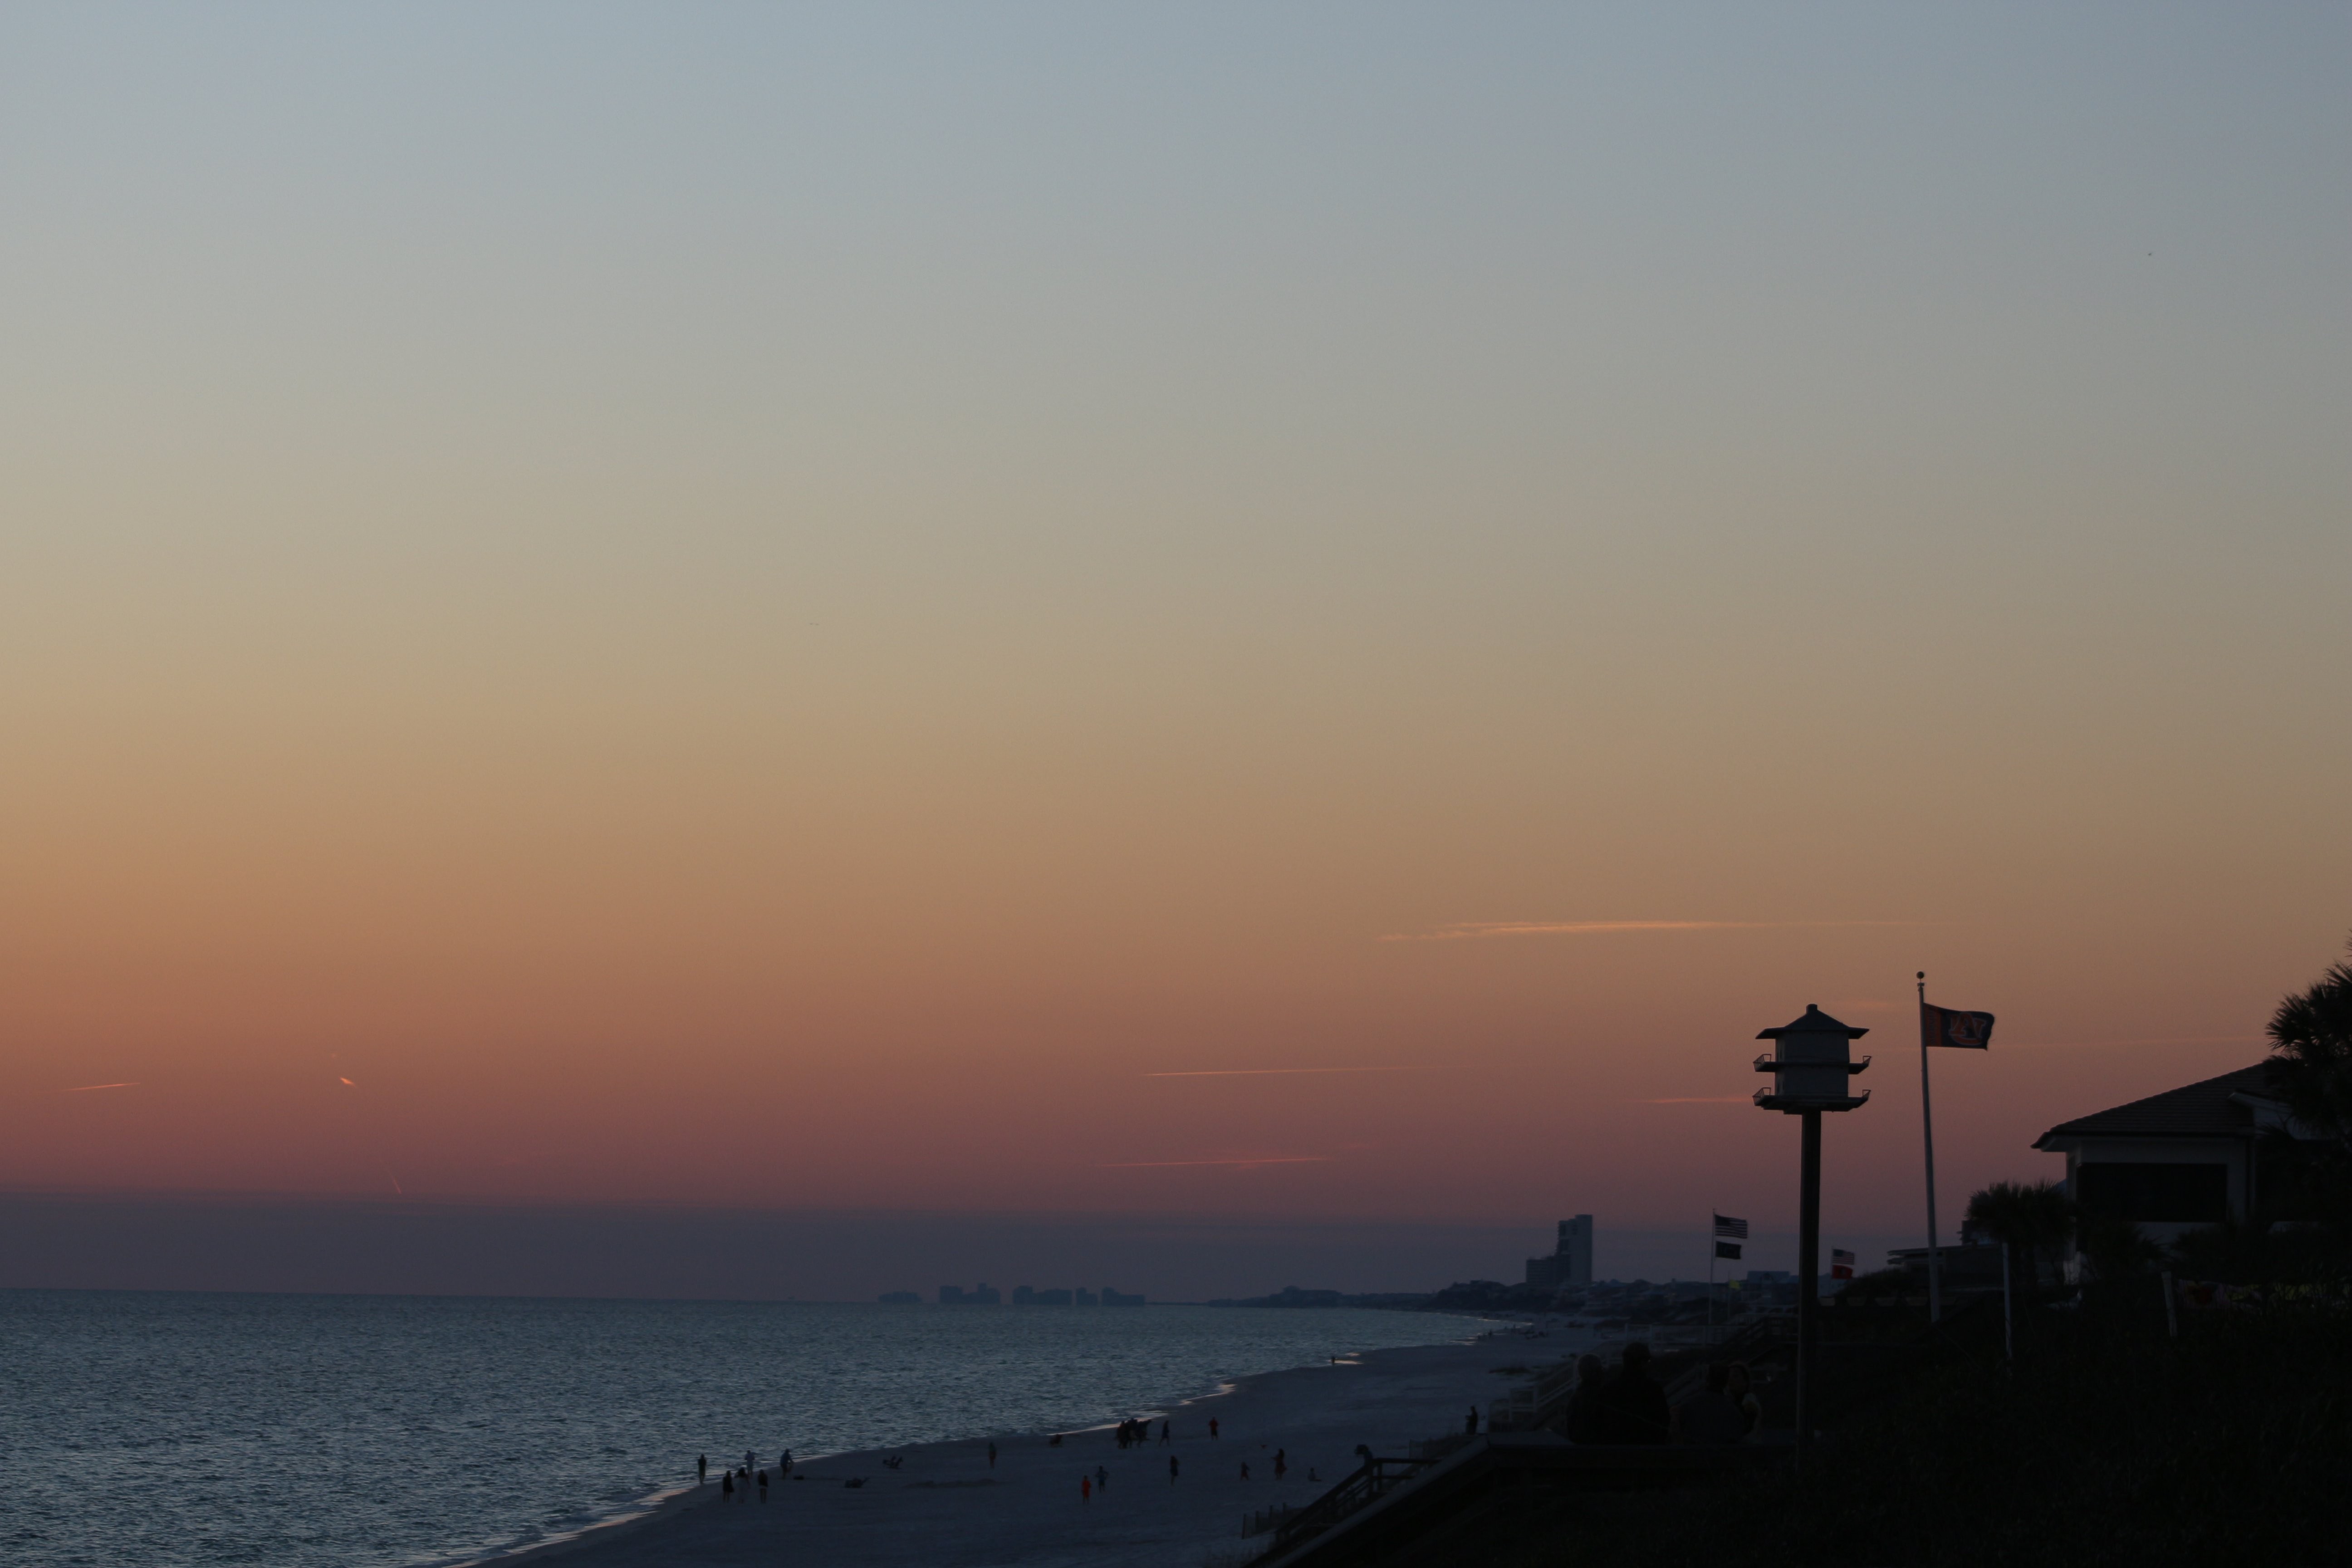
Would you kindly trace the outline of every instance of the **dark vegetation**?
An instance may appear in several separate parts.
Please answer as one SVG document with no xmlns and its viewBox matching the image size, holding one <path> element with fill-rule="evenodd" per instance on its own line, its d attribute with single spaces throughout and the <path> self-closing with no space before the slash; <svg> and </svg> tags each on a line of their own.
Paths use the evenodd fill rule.
<svg viewBox="0 0 2352 1568">
<path fill-rule="evenodd" d="M 1868 1390 L 1849 1384 L 1831 1414 L 1835 1437 L 1797 1479 L 1780 1470 L 1705 1493 L 1556 1496 L 1489 1510 L 1481 1529 L 1454 1532 L 1442 1555 L 1498 1568 L 1658 1568 L 1685 1564 L 2271 1564 L 2337 1561 L 2342 1529 L 2335 1501 L 2352 1454 L 2352 1335 L 2342 1313 L 2323 1309 L 2203 1315 L 2168 1339 L 2158 1298 L 2135 1310 L 2122 1303 L 2032 1314 L 2013 1373 L 2000 1363 L 1997 1314 L 1978 1308 L 1909 1367 L 1873 1369 Z"/>
</svg>

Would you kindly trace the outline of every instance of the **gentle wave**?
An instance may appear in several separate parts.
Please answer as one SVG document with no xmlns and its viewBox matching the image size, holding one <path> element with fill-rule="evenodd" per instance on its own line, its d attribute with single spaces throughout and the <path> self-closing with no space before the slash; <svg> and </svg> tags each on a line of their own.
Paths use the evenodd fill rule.
<svg viewBox="0 0 2352 1568">
<path fill-rule="evenodd" d="M 691 1478 L 696 1457 L 803 1456 L 1010 1432 L 1065 1430 L 1160 1408 L 1239 1377 L 1359 1350 L 1460 1339 L 1484 1325 L 1431 1315 L 1337 1310 L 1012 1308 L 0 1291 L 0 1452 L 8 1455 L 0 1559 L 66 1568 L 193 1568 L 229 1563 L 268 1568 L 417 1568 L 473 1561 L 643 1512 Z"/>
</svg>

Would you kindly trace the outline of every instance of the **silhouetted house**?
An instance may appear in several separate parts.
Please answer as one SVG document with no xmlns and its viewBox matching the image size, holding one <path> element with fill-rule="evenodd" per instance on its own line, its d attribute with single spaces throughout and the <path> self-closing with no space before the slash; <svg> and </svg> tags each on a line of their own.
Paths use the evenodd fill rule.
<svg viewBox="0 0 2352 1568">
<path fill-rule="evenodd" d="M 2263 1142 L 2268 1132 L 2296 1133 L 2285 1107 L 2273 1089 L 2268 1064 L 2261 1064 L 2058 1124 L 2035 1142 L 2034 1148 L 2065 1154 L 2067 1191 L 2084 1211 L 2130 1220 L 2153 1240 L 2167 1241 L 2193 1227 L 2247 1218 L 2264 1200 Z"/>
</svg>

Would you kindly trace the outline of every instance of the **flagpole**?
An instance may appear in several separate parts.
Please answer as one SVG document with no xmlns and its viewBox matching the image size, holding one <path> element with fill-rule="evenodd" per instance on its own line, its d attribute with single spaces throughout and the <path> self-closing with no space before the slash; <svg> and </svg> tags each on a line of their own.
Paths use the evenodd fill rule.
<svg viewBox="0 0 2352 1568">
<path fill-rule="evenodd" d="M 1714 1237 L 1712 1220 L 1714 1211 L 1711 1210 L 1707 1306 L 1707 1343 L 1712 1347 L 1715 1342 L 1714 1288 L 1717 1256 L 1717 1243 Z"/>
<path fill-rule="evenodd" d="M 1936 1207 L 1936 1187 L 1929 1084 L 1928 1049 L 1924 994 L 1924 971 L 1917 973 L 1917 988 L 1921 1020 L 1920 1052 L 1922 1084 L 1923 1140 L 1925 1148 L 1928 1259 L 1929 1306 L 1931 1323 L 1940 1321 L 1940 1258 Z"/>
</svg>

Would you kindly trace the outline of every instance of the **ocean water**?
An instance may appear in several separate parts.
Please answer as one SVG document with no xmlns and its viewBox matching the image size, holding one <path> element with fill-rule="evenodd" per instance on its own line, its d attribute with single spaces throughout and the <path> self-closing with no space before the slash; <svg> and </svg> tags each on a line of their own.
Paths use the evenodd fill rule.
<svg viewBox="0 0 2352 1568">
<path fill-rule="evenodd" d="M 1484 1326 L 1467 1319 L 1344 1310 L 1003 1308 L 291 1296 L 0 1290 L 0 1563 L 34 1568 L 165 1568 L 198 1564 L 372 1568 L 463 1563 L 617 1517 L 691 1479 L 695 1457 L 800 1456 L 998 1433 L 1066 1429 L 1160 1408 L 1234 1377 L 1321 1361 L 1335 1352 L 1464 1339 Z"/>
</svg>

